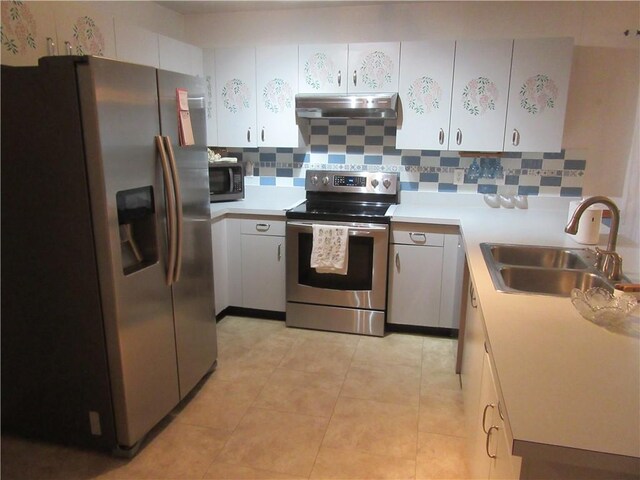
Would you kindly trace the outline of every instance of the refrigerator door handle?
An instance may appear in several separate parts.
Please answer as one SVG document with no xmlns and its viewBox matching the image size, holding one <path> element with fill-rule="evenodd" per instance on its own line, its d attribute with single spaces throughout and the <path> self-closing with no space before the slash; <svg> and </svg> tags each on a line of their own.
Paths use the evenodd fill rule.
<svg viewBox="0 0 640 480">
<path fill-rule="evenodd" d="M 165 135 L 164 140 L 166 149 L 168 153 L 173 185 L 176 216 L 176 232 L 175 255 L 175 263 L 172 283 L 178 282 L 181 274 L 182 254 L 183 232 L 183 213 L 181 196 L 180 183 L 178 173 L 177 165 L 170 137 Z"/>
<path fill-rule="evenodd" d="M 157 147 L 160 155 L 161 164 L 163 175 L 163 181 L 165 192 L 165 198 L 168 234 L 167 257 L 168 255 L 167 263 L 166 282 L 168 286 L 173 283 L 176 260 L 176 252 L 175 247 L 177 234 L 176 229 L 175 196 L 174 185 L 172 180 L 171 169 L 163 141 L 160 135 L 155 137 Z"/>
</svg>

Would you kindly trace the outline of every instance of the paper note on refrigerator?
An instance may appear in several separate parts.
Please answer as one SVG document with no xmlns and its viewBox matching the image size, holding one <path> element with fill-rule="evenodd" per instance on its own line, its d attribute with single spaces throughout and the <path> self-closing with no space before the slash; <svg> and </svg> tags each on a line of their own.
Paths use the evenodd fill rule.
<svg viewBox="0 0 640 480">
<path fill-rule="evenodd" d="M 195 143 L 194 139 L 188 103 L 188 92 L 186 89 L 176 88 L 176 94 L 178 115 L 179 131 L 179 145 L 182 146 L 192 145 Z"/>
</svg>

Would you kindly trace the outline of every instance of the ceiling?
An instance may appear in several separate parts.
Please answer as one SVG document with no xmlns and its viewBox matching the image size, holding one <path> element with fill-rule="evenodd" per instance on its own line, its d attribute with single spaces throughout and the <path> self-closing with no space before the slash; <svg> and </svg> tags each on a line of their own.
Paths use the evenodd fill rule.
<svg viewBox="0 0 640 480">
<path fill-rule="evenodd" d="M 377 4 L 396 4 L 404 0 L 386 1 L 381 0 L 375 1 L 354 1 L 332 0 L 325 1 L 309 0 L 269 1 L 249 1 L 243 0 L 237 1 L 215 0 L 200 0 L 198 1 L 156 1 L 156 3 L 178 13 L 185 15 L 192 14 L 203 14 L 245 11 L 268 10 L 323 7 L 334 6 L 359 6 Z"/>
</svg>

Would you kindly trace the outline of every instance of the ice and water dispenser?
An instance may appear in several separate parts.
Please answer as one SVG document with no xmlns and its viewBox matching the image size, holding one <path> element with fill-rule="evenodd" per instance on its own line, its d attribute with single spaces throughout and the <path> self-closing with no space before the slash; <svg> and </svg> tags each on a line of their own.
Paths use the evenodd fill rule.
<svg viewBox="0 0 640 480">
<path fill-rule="evenodd" d="M 157 262 L 158 258 L 158 249 L 155 207 L 153 189 L 151 185 L 117 192 L 116 196 L 122 264 L 123 271 L 126 276 Z"/>
</svg>

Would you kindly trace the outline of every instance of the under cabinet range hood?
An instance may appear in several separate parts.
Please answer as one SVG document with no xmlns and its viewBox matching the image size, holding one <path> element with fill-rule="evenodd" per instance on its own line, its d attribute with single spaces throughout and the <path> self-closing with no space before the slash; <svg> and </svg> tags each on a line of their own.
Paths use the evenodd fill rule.
<svg viewBox="0 0 640 480">
<path fill-rule="evenodd" d="M 376 93 L 374 94 L 297 94 L 295 98 L 296 110 L 296 115 L 301 118 L 372 118 L 397 119 L 397 93 Z"/>
</svg>

